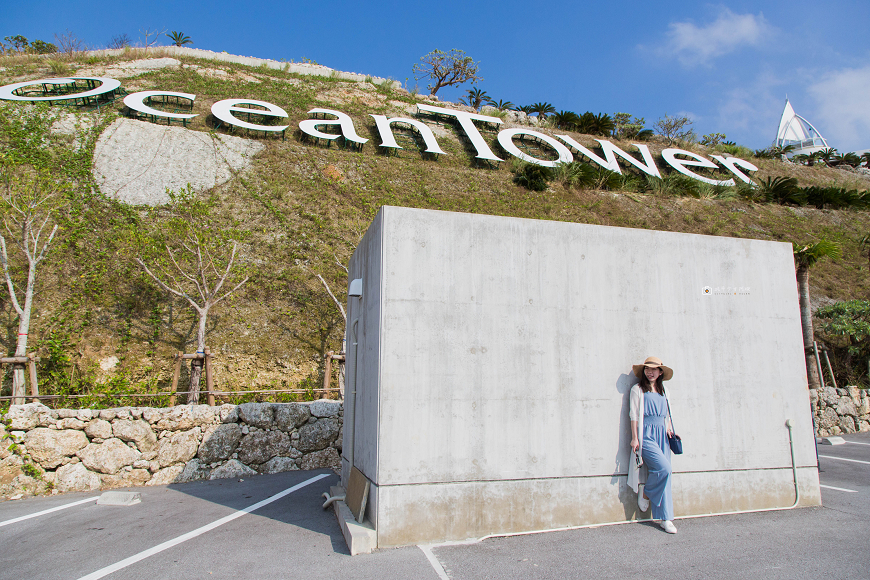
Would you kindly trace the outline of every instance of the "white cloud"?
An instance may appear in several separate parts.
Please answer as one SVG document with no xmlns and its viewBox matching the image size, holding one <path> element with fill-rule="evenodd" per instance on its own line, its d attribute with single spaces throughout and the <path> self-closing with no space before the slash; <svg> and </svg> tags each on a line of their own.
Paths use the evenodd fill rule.
<svg viewBox="0 0 870 580">
<path fill-rule="evenodd" d="M 712 59 L 728 54 L 746 46 L 758 46 L 774 33 L 775 29 L 769 25 L 762 14 L 736 14 L 724 7 L 716 20 L 705 26 L 698 26 L 690 22 L 676 22 L 670 24 L 667 34 L 668 39 L 666 44 L 658 50 L 659 54 L 674 56 L 685 66 L 692 66 L 709 63 Z"/>
<path fill-rule="evenodd" d="M 748 80 L 740 86 L 735 86 L 723 92 L 718 101 L 718 117 L 715 122 L 716 127 L 709 130 L 727 133 L 730 140 L 754 148 L 765 147 L 775 140 L 779 118 L 784 102 L 787 79 L 778 74 L 768 70 L 757 74 L 754 79 Z"/>
<path fill-rule="evenodd" d="M 844 152 L 870 147 L 870 65 L 862 68 L 844 69 L 827 73 L 808 88 L 809 94 L 817 101 L 817 111 L 811 121 L 820 131 L 832 147 Z"/>
</svg>

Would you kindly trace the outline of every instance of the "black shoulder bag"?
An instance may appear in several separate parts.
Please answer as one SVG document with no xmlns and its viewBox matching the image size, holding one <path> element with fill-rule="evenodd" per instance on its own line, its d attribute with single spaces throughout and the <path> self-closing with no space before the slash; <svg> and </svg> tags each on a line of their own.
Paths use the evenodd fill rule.
<svg viewBox="0 0 870 580">
<path fill-rule="evenodd" d="M 665 395 L 668 412 L 668 418 L 670 419 L 672 430 L 672 434 L 668 435 L 668 440 L 671 451 L 675 454 L 683 454 L 682 442 L 680 437 L 676 434 L 675 430 L 669 405 L 669 400 L 665 391 Z"/>
</svg>

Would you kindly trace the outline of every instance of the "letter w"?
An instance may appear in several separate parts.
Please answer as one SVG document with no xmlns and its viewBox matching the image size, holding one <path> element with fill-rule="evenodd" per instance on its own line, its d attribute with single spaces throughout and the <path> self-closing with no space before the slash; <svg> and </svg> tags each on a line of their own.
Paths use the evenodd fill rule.
<svg viewBox="0 0 870 580">
<path fill-rule="evenodd" d="M 608 141 L 596 139 L 603 151 L 605 158 L 603 159 L 567 135 L 555 135 L 567 144 L 603 168 L 619 173 L 621 172 L 616 156 L 617 155 L 627 161 L 646 174 L 660 178 L 661 176 L 647 145 L 633 144 L 641 153 L 644 162 L 642 163 L 632 156 Z"/>
</svg>

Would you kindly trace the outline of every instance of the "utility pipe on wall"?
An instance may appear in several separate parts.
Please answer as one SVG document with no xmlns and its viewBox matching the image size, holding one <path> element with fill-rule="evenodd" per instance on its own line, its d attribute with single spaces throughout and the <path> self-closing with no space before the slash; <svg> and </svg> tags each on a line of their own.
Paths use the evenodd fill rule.
<svg viewBox="0 0 870 580">
<path fill-rule="evenodd" d="M 354 297 L 358 299 L 354 309 L 357 315 L 350 327 L 353 367 L 353 371 L 349 388 L 346 388 L 345 400 L 344 429 L 347 436 L 348 444 L 343 446 L 342 452 L 348 462 L 351 470 L 354 466 L 355 426 L 355 400 L 357 387 L 358 349 L 358 327 L 361 314 L 359 310 L 362 306 L 362 279 L 358 278 L 351 281 L 348 288 L 348 298 Z M 350 351 L 346 348 L 346 363 L 348 363 Z M 348 314 L 351 315 L 351 306 L 349 302 L 348 307 Z M 346 487 L 347 482 L 342 481 L 342 485 Z"/>
<path fill-rule="evenodd" d="M 785 423 L 789 434 L 790 453 L 795 495 L 793 505 L 785 507 L 764 508 L 692 515 L 675 517 L 674 519 L 691 519 L 704 517 L 773 511 L 780 511 L 793 509 L 797 507 L 800 501 L 800 495 L 794 450 L 794 446 L 792 433 L 793 425 L 792 419 L 787 419 Z M 468 544 L 475 543 L 491 538 L 545 533 L 623 524 L 655 521 L 651 518 L 630 520 L 572 526 L 552 529 L 522 532 L 490 534 L 467 542 Z M 451 542 L 448 544 L 457 544 L 457 542 Z"/>
</svg>

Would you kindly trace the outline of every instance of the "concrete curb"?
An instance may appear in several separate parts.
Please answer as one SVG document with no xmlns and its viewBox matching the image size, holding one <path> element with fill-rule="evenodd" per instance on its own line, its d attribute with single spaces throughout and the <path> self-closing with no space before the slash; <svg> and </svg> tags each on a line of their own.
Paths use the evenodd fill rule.
<svg viewBox="0 0 870 580">
<path fill-rule="evenodd" d="M 377 546 L 377 537 L 376 530 L 366 521 L 362 524 L 358 523 L 344 501 L 338 500 L 333 503 L 333 509 L 340 528 L 344 537 L 351 555 L 370 554 Z M 334 485 L 330 490 L 330 496 L 344 495 L 344 489 Z"/>
</svg>

